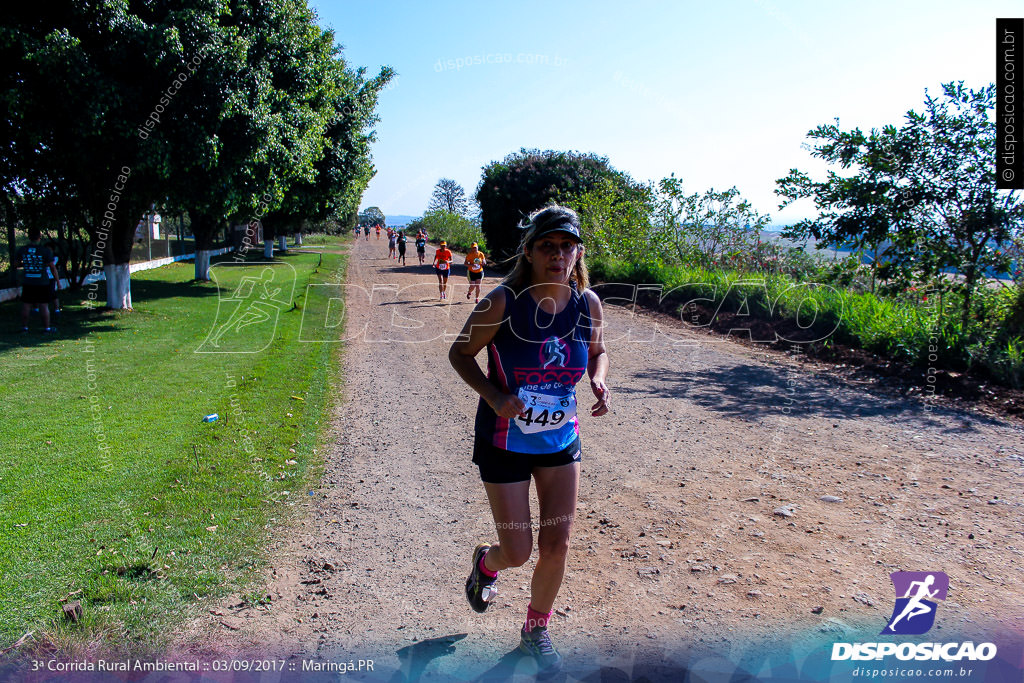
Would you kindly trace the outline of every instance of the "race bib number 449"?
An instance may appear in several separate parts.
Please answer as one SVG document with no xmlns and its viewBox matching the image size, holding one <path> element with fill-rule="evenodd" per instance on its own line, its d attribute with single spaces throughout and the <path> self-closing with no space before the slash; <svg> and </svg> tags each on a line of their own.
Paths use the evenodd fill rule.
<svg viewBox="0 0 1024 683">
<path fill-rule="evenodd" d="M 576 397 L 574 393 L 559 397 L 533 392 L 520 388 L 517 396 L 522 400 L 526 407 L 523 413 L 518 416 L 515 421 L 521 432 L 525 434 L 533 434 L 559 428 L 576 417 Z"/>
</svg>

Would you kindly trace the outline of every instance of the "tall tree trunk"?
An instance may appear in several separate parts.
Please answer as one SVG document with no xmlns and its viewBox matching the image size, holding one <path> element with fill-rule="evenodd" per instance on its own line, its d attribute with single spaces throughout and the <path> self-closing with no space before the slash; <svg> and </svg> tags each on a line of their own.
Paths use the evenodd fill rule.
<svg viewBox="0 0 1024 683">
<path fill-rule="evenodd" d="M 13 285 L 16 279 L 15 269 L 13 265 L 16 251 L 16 243 L 15 226 L 17 218 L 17 214 L 15 205 L 11 199 L 5 193 L 4 200 L 4 216 L 7 230 L 8 250 L 9 253 L 8 258 L 9 269 L 7 275 Z"/>
<path fill-rule="evenodd" d="M 962 313 L 962 327 L 967 332 L 972 302 L 972 295 L 977 277 L 976 266 L 972 265 L 967 268 L 965 275 L 965 286 L 964 301 Z"/>
<path fill-rule="evenodd" d="M 130 262 L 138 224 L 150 202 L 146 201 L 130 200 L 131 196 L 126 192 L 117 208 L 117 215 L 114 221 L 109 236 L 109 242 L 105 251 L 105 262 L 104 266 L 107 283 L 107 307 L 116 310 L 133 310 L 130 281 Z"/>
<path fill-rule="evenodd" d="M 203 210 L 190 211 L 192 232 L 195 238 L 196 250 L 194 280 L 199 281 L 209 281 L 209 267 L 212 254 L 214 240 L 220 223 L 218 216 Z"/>
<path fill-rule="evenodd" d="M 130 263 L 114 264 L 107 263 L 104 267 L 107 290 L 107 307 L 116 310 L 133 310 L 130 282 Z"/>
<path fill-rule="evenodd" d="M 268 260 L 273 258 L 273 243 L 275 239 L 275 229 L 264 223 L 263 226 L 264 248 L 264 258 L 268 259 Z"/>
</svg>

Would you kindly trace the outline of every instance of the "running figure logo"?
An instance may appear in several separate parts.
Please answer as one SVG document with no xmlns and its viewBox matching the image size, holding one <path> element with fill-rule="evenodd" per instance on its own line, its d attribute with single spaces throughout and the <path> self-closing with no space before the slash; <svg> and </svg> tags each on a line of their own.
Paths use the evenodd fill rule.
<svg viewBox="0 0 1024 683">
<path fill-rule="evenodd" d="M 217 316 L 207 337 L 195 352 L 200 353 L 256 353 L 268 347 L 273 339 L 280 312 L 289 308 L 294 293 L 295 271 L 290 264 L 273 264 L 265 263 L 240 265 L 220 264 L 211 268 L 210 275 L 217 283 L 219 288 L 228 287 L 234 273 L 245 273 L 231 290 L 230 296 L 223 296 L 225 290 L 220 288 Z M 261 270 L 255 270 L 252 265 L 263 266 Z"/>
<path fill-rule="evenodd" d="M 568 347 L 562 340 L 557 337 L 553 336 L 546 339 L 543 343 L 541 351 L 541 359 L 543 363 L 540 369 L 546 369 L 553 365 L 557 367 L 565 367 L 568 363 Z"/>
<path fill-rule="evenodd" d="M 891 577 L 897 597 L 892 615 L 882 634 L 920 635 L 930 630 L 933 626 L 937 607 L 935 600 L 945 600 L 949 584 L 949 577 L 944 572 L 893 572 Z"/>
</svg>

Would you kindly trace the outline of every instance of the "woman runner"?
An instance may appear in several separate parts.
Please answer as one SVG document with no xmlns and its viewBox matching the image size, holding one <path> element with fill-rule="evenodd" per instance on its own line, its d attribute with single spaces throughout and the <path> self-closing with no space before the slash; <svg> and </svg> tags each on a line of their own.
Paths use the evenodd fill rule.
<svg viewBox="0 0 1024 683">
<path fill-rule="evenodd" d="M 398 253 L 397 258 L 402 264 L 403 266 L 406 265 L 406 258 L 407 238 L 404 234 L 404 231 L 398 231 L 396 241 Z"/>
<path fill-rule="evenodd" d="M 397 258 L 396 251 L 396 245 L 397 235 L 394 231 L 389 228 L 388 233 L 389 255 L 389 259 Z"/>
<path fill-rule="evenodd" d="M 422 230 L 418 232 L 415 244 L 420 265 L 424 265 L 425 261 L 425 248 L 427 240 L 425 234 Z"/>
<path fill-rule="evenodd" d="M 587 372 L 597 402 L 590 408 L 593 417 L 607 414 L 609 391 L 605 382 L 609 366 L 602 335 L 603 313 L 599 298 L 589 288 L 577 215 L 569 209 L 553 205 L 531 215 L 513 271 L 472 311 L 460 336 L 450 349 L 449 360 L 464 381 L 480 395 L 475 425 L 474 463 L 478 465 L 496 526 L 497 544 L 480 543 L 473 551 L 471 571 L 466 583 L 466 595 L 473 610 L 484 613 L 496 592 L 495 583 L 500 570 L 525 564 L 532 554 L 533 541 L 529 495 L 531 477 L 535 481 L 540 508 L 537 562 L 532 577 L 531 598 L 520 634 L 520 649 L 534 658 L 540 670 L 552 673 L 560 668 L 561 657 L 551 643 L 547 626 L 564 573 L 579 484 L 581 450 L 576 413 L 575 385 Z M 474 357 L 486 346 L 488 350 L 488 376 L 483 375 Z"/>
<path fill-rule="evenodd" d="M 483 276 L 483 271 L 486 264 L 486 259 L 484 253 L 479 250 L 477 242 L 472 242 L 470 251 L 467 254 L 465 261 L 469 286 L 467 293 L 467 300 L 475 292 L 476 295 L 475 302 L 479 304 L 480 286 Z"/>
<path fill-rule="evenodd" d="M 447 299 L 447 283 L 450 272 L 450 268 L 453 257 L 452 252 L 448 250 L 446 241 L 442 240 L 439 247 L 436 251 L 434 260 L 432 265 L 438 278 L 440 298 L 442 300 Z"/>
</svg>

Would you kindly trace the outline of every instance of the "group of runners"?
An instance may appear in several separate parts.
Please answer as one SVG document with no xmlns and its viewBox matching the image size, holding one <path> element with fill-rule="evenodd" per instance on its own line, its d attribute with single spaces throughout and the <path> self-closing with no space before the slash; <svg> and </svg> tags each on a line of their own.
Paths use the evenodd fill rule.
<svg viewBox="0 0 1024 683">
<path fill-rule="evenodd" d="M 466 297 L 468 299 L 475 295 L 475 302 L 480 303 L 480 288 L 484 273 L 484 268 L 487 262 L 485 254 L 479 250 L 478 243 L 473 242 L 465 258 L 465 263 L 467 270 L 468 287 Z M 451 270 L 451 266 L 454 256 L 448 248 L 446 240 L 442 240 L 435 254 L 432 266 L 438 279 L 439 293 L 441 301 L 448 298 L 448 280 Z"/>
<path fill-rule="evenodd" d="M 468 283 L 466 299 L 474 298 L 475 302 L 479 304 L 481 283 L 484 276 L 484 268 L 487 264 L 486 255 L 480 250 L 477 242 L 473 242 L 465 258 Z M 438 280 L 439 300 L 448 300 L 448 283 L 454 257 L 445 240 L 441 240 L 435 254 L 431 265 Z M 404 231 L 387 226 L 386 231 L 388 242 L 388 258 L 398 260 L 402 265 L 406 265 L 406 251 L 408 239 Z M 415 243 L 419 264 L 424 266 L 427 242 L 427 231 L 421 228 L 417 233 Z M 380 226 L 377 227 L 379 237 Z"/>
<path fill-rule="evenodd" d="M 400 261 L 402 265 L 406 265 L 406 258 L 407 238 L 402 230 L 396 230 L 388 225 L 387 232 L 389 251 L 389 259 L 395 259 Z M 378 228 L 378 240 L 379 238 L 379 225 Z"/>
</svg>

